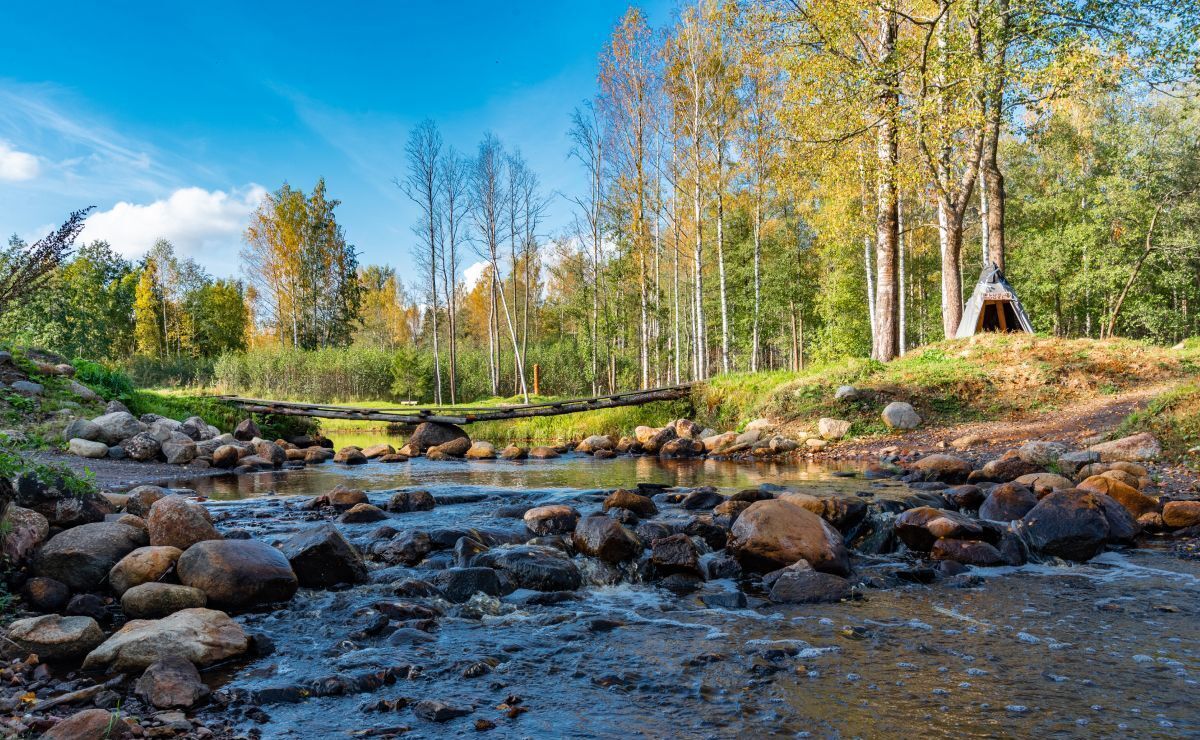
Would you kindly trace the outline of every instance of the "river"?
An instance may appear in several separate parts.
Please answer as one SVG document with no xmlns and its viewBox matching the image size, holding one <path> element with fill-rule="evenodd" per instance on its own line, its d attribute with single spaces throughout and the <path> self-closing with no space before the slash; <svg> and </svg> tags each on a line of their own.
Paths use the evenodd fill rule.
<svg viewBox="0 0 1200 740">
<path fill-rule="evenodd" d="M 1175 556 L 1163 541 L 1139 549 L 1106 553 L 1087 564 L 1043 563 L 1014 568 L 977 569 L 928 584 L 909 583 L 896 576 L 914 565 L 898 555 L 855 558 L 856 575 L 867 583 L 861 600 L 825 605 L 772 605 L 751 587 L 747 606 L 716 606 L 740 588 L 733 580 L 711 580 L 697 593 L 681 595 L 584 564 L 590 583 L 569 600 L 538 605 L 524 600 L 528 593 L 439 606 L 446 613 L 418 642 L 362 632 L 379 601 L 436 602 L 395 595 L 393 584 L 404 578 L 425 578 L 449 559 L 435 553 L 429 565 L 373 569 L 371 583 L 340 591 L 303 590 L 286 605 L 237 617 L 249 630 L 271 636 L 274 653 L 209 675 L 225 699 L 260 692 L 254 702 L 209 709 L 213 721 L 232 720 L 239 731 L 257 727 L 263 737 L 386 736 L 391 732 L 419 738 L 474 732 L 477 720 L 495 724 L 491 737 L 647 737 L 1184 736 L 1200 734 L 1196 679 L 1200 652 L 1200 563 Z M 763 485 L 849 496 L 900 498 L 913 493 L 895 481 L 867 481 L 858 469 L 772 463 L 757 465 L 631 457 L 604 461 L 571 454 L 551 461 L 374 463 L 353 468 L 325 465 L 298 472 L 195 481 L 222 529 L 240 528 L 273 543 L 317 519 L 298 504 L 341 483 L 369 491 L 373 503 L 383 505 L 392 489 L 424 488 L 441 500 L 433 511 L 391 515 L 386 524 L 398 529 L 474 528 L 514 533 L 524 528 L 519 518 L 496 517 L 499 506 L 569 503 L 584 513 L 598 509 L 602 491 L 643 483 L 716 486 L 726 492 Z M 293 690 L 327 676 L 355 676 L 404 666 L 396 682 L 364 693 L 304 697 Z M 401 701 L 377 711 L 379 701 L 437 699 L 470 712 L 441 725 L 421 720 Z M 352 542 L 367 547 L 377 524 L 338 525 Z"/>
</svg>

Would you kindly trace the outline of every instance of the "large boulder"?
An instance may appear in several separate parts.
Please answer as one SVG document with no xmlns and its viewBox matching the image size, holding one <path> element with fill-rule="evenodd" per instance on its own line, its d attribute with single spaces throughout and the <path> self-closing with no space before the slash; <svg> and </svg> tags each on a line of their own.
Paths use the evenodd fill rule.
<svg viewBox="0 0 1200 740">
<path fill-rule="evenodd" d="M 85 524 L 65 530 L 51 538 L 36 555 L 33 565 L 33 575 L 56 579 L 76 591 L 88 591 L 99 588 L 112 568 L 126 555 L 135 549 L 147 544 L 146 531 L 121 523 L 99 522 Z"/>
<path fill-rule="evenodd" d="M 344 512 L 337 518 L 340 523 L 352 524 L 371 523 L 386 520 L 387 516 L 383 510 L 369 503 L 359 503 Z"/>
<path fill-rule="evenodd" d="M 64 528 L 73 527 L 80 524 L 102 522 L 106 516 L 115 512 L 115 507 L 103 496 L 94 490 L 80 490 L 58 475 L 36 475 L 32 473 L 23 473 L 16 479 L 14 491 L 13 504 L 35 511 L 45 517 L 50 526 Z"/>
<path fill-rule="evenodd" d="M 1041 466 L 1034 464 L 1023 459 L 1016 452 L 1009 452 L 1002 456 L 991 460 L 984 464 L 982 468 L 973 472 L 969 479 L 971 482 L 982 481 L 1007 482 L 1013 481 L 1020 477 L 1030 474 L 1044 472 Z"/>
<path fill-rule="evenodd" d="M 1150 432 L 1143 432 L 1138 434 L 1091 446 L 1088 450 L 1099 453 L 1103 462 L 1122 461 L 1138 462 L 1156 460 L 1162 453 L 1161 443 Z"/>
<path fill-rule="evenodd" d="M 1067 453 L 1067 445 L 1058 442 L 1044 441 L 1032 441 L 1024 444 L 1017 451 L 1018 456 L 1026 462 L 1041 468 L 1047 468 L 1056 464 L 1061 456 Z"/>
<path fill-rule="evenodd" d="M 125 506 L 126 513 L 145 518 L 149 515 L 151 508 L 155 502 L 169 495 L 168 491 L 164 488 L 152 485 L 142 485 L 131 490 L 127 495 Z"/>
<path fill-rule="evenodd" d="M 956 456 L 944 454 L 931 454 L 912 464 L 912 468 L 922 480 L 948 483 L 952 484 L 964 482 L 971 473 L 973 469 L 970 463 Z"/>
<path fill-rule="evenodd" d="M 213 525 L 208 510 L 200 504 L 176 495 L 171 495 L 158 500 L 151 506 L 147 522 L 149 532 L 150 544 L 157 546 L 171 546 L 185 551 L 198 542 L 213 540 L 218 540 L 222 538 Z"/>
<path fill-rule="evenodd" d="M 283 543 L 279 549 L 292 568 L 301 586 L 318 588 L 327 588 L 340 584 L 358 583 L 367 580 L 367 570 L 360 554 L 332 524 L 323 523 L 315 527 L 299 532 Z"/>
<path fill-rule="evenodd" d="M 177 465 L 187 464 L 195 459 L 199 453 L 195 441 L 185 435 L 177 432 L 161 445 L 161 451 L 167 463 Z"/>
<path fill-rule="evenodd" d="M 978 541 L 942 538 L 936 541 L 930 550 L 930 557 L 935 560 L 951 560 L 966 565 L 985 567 L 993 567 L 1007 564 L 1006 560 L 1000 551 L 994 546 L 986 542 Z"/>
<path fill-rule="evenodd" d="M 1145 514 L 1158 511 L 1159 507 L 1158 501 L 1142 493 L 1135 488 L 1105 473 L 1104 475 L 1091 476 L 1078 484 L 1079 489 L 1105 494 L 1111 497 L 1127 509 L 1136 518 Z M 1118 473 L 1124 471 L 1109 471 Z"/>
<path fill-rule="evenodd" d="M 618 489 L 607 496 L 603 503 L 603 507 L 606 512 L 614 508 L 626 509 L 641 517 L 652 517 L 658 513 L 658 509 L 652 500 L 648 497 L 626 489 Z"/>
<path fill-rule="evenodd" d="M 162 451 L 161 443 L 147 432 L 142 432 L 124 440 L 119 445 L 124 451 L 127 458 L 134 461 L 143 462 L 154 461 Z"/>
<path fill-rule="evenodd" d="M 49 535 L 50 527 L 48 520 L 36 511 L 11 504 L 6 509 L 0 523 L 0 552 L 8 564 L 19 566 L 25 564 Z M 0 486 L 6 486 L 8 481 L 2 481 Z M 0 507 L 5 502 L 0 499 Z"/>
<path fill-rule="evenodd" d="M 1164 504 L 1162 517 L 1164 523 L 1168 528 L 1176 529 L 1200 525 L 1200 501 L 1171 501 Z"/>
<path fill-rule="evenodd" d="M 575 529 L 580 517 L 578 511 L 568 506 L 559 504 L 536 507 L 528 510 L 523 516 L 524 523 L 531 534 L 535 536 L 545 536 L 570 533 Z"/>
<path fill-rule="evenodd" d="M 237 425 L 233 433 L 235 440 L 245 442 L 261 437 L 261 431 L 252 419 L 245 419 Z"/>
<path fill-rule="evenodd" d="M 788 566 L 800 560 L 805 560 L 817 570 L 842 575 L 850 574 L 850 559 L 840 534 L 820 517 L 797 503 L 781 499 L 756 501 L 738 516 L 731 529 L 729 547 L 744 567 L 762 572 Z"/>
<path fill-rule="evenodd" d="M 785 569 L 775 577 L 769 593 L 770 600 L 777 603 L 832 603 L 848 599 L 853 593 L 851 582 L 840 576 L 815 570 L 807 561 L 801 560 Z"/>
<path fill-rule="evenodd" d="M 141 422 L 126 410 L 108 413 L 91 420 L 100 430 L 99 440 L 111 445 L 115 445 L 146 430 L 147 425 Z"/>
<path fill-rule="evenodd" d="M 1038 552 L 1071 560 L 1085 561 L 1100 553 L 1110 539 L 1126 540 L 1136 533 L 1137 527 L 1129 513 L 1107 495 L 1076 489 L 1052 492 L 1044 498 L 1020 520 L 1020 524 L 1033 548 Z"/>
<path fill-rule="evenodd" d="M 469 447 L 469 438 L 465 431 L 452 424 L 437 422 L 423 422 L 417 426 L 409 438 L 407 443 L 417 454 L 421 454 L 430 448 L 442 445 L 456 439 L 466 439 Z"/>
<path fill-rule="evenodd" d="M 42 661 L 59 661 L 82 657 L 104 641 L 104 635 L 94 618 L 86 616 L 61 616 L 56 613 L 14 621 L 8 627 L 7 637 L 24 651 L 36 654 Z"/>
<path fill-rule="evenodd" d="M 450 601 L 456 603 L 466 602 L 476 593 L 481 592 L 490 596 L 499 596 L 502 592 L 501 584 L 495 569 L 484 567 L 452 567 L 440 571 L 434 575 L 432 582 L 445 596 Z"/>
<path fill-rule="evenodd" d="M 572 560 L 560 550 L 549 547 L 533 545 L 495 547 L 478 555 L 472 561 L 474 566 L 492 568 L 504 572 L 518 587 L 540 591 L 568 591 L 578 589 L 582 584 L 582 577 L 578 568 Z"/>
<path fill-rule="evenodd" d="M 82 439 L 88 441 L 103 441 L 103 432 L 99 425 L 92 421 L 80 418 L 72 420 L 65 428 L 62 435 L 64 439 Z"/>
<path fill-rule="evenodd" d="M 656 574 L 665 575 L 677 573 L 697 575 L 701 575 L 699 564 L 700 553 L 692 539 L 683 532 L 654 540 L 651 544 L 651 555 L 650 559 Z"/>
<path fill-rule="evenodd" d="M 81 438 L 76 437 L 69 440 L 68 445 L 68 452 L 79 457 L 94 459 L 99 459 L 107 457 L 108 453 L 108 445 L 102 442 L 96 441 L 91 441 Z"/>
<path fill-rule="evenodd" d="M 617 563 L 636 558 L 643 550 L 642 544 L 635 535 L 614 519 L 603 515 L 596 515 L 579 520 L 572 535 L 572 541 L 577 551 L 583 554 L 594 557 L 608 563 Z"/>
<path fill-rule="evenodd" d="M 207 606 L 207 595 L 198 588 L 169 583 L 147 582 L 133 587 L 124 592 L 120 601 L 123 612 L 131 619 L 151 619 L 160 618 L 184 609 L 203 607 Z"/>
<path fill-rule="evenodd" d="M 226 469 L 236 467 L 241 457 L 241 452 L 239 447 L 232 445 L 227 444 L 216 447 L 212 454 L 212 466 Z"/>
<path fill-rule="evenodd" d="M 349 465 L 355 465 L 366 464 L 368 461 L 359 448 L 355 446 L 346 446 L 339 450 L 332 459 L 334 463 Z"/>
<path fill-rule="evenodd" d="M 436 452 L 440 455 L 452 458 L 461 458 L 471 449 L 471 443 L 470 439 L 464 436 L 455 438 L 441 444 L 431 447 L 426 450 L 427 454 Z"/>
<path fill-rule="evenodd" d="M 203 682 L 195 665 L 189 660 L 177 655 L 167 655 L 148 666 L 135 685 L 135 692 L 146 701 L 159 709 L 180 708 L 189 708 L 208 695 L 209 690 Z"/>
<path fill-rule="evenodd" d="M 821 418 L 818 422 L 818 433 L 821 438 L 828 440 L 838 440 L 846 437 L 849 433 L 852 425 L 850 421 L 832 418 Z"/>
<path fill-rule="evenodd" d="M 286 557 L 278 550 L 260 541 L 252 540 L 211 540 L 197 543 L 184 552 L 176 566 L 181 583 L 203 590 L 213 604 L 236 607 L 289 600 L 297 590 L 298 580 Z"/>
<path fill-rule="evenodd" d="M 612 450 L 615 445 L 612 439 L 603 435 L 592 435 L 582 440 L 576 447 L 574 451 L 586 454 L 593 454 L 598 451 L 605 450 Z"/>
<path fill-rule="evenodd" d="M 167 656 L 180 656 L 199 666 L 205 666 L 243 654 L 249 649 L 249 640 L 240 625 L 223 612 L 205 608 L 191 608 L 179 611 L 159 620 L 131 620 L 87 656 L 83 664 L 84 670 L 101 669 L 117 672 L 143 669 Z"/>
<path fill-rule="evenodd" d="M 133 736 L 129 721 L 107 709 L 94 708 L 79 711 L 57 723 L 40 736 L 40 740 L 122 740 Z"/>
<path fill-rule="evenodd" d="M 883 421 L 890 429 L 907 430 L 916 428 L 921 424 L 922 420 L 913 407 L 909 403 L 896 401 L 888 404 L 884 409 L 881 415 Z"/>
<path fill-rule="evenodd" d="M 118 596 L 124 594 L 128 589 L 146 583 L 159 581 L 171 572 L 182 553 L 179 548 L 171 546 L 148 546 L 136 549 L 125 556 L 109 571 L 109 583 Z"/>
<path fill-rule="evenodd" d="M 212 429 L 200 416 L 192 416 L 184 420 L 180 425 L 178 430 L 194 441 L 199 442 L 213 438 Z"/>
<path fill-rule="evenodd" d="M 942 538 L 974 540 L 984 538 L 987 533 L 983 525 L 969 516 L 952 511 L 923 506 L 904 511 L 895 521 L 894 528 L 896 534 L 906 546 L 915 551 L 928 552 L 932 547 L 935 541 Z"/>
<path fill-rule="evenodd" d="M 395 454 L 396 450 L 391 444 L 385 443 L 378 443 L 380 444 L 371 445 L 361 450 L 363 456 L 369 460 L 389 455 Z"/>
<path fill-rule="evenodd" d="M 472 460 L 490 460 L 497 458 L 497 453 L 494 445 L 490 442 L 478 440 L 473 442 L 467 451 L 465 457 Z"/>
<path fill-rule="evenodd" d="M 1005 483 L 994 487 L 979 509 L 979 518 L 1000 522 L 1007 522 L 1020 519 L 1037 504 L 1038 498 L 1034 492 L 1022 485 L 1015 483 Z"/>
<path fill-rule="evenodd" d="M 798 505 L 819 516 L 838 531 L 848 531 L 864 519 L 867 513 L 868 506 L 861 498 L 832 494 L 815 495 L 804 493 L 786 493 L 779 498 Z"/>
<path fill-rule="evenodd" d="M 1075 483 L 1064 476 L 1053 473 L 1031 473 L 1016 478 L 1013 482 L 1029 488 L 1040 498 L 1055 490 L 1064 490 L 1076 487 Z"/>
<path fill-rule="evenodd" d="M 268 461 L 275 467 L 281 467 L 287 460 L 287 456 L 285 450 L 273 441 L 265 440 L 259 440 L 255 445 L 255 454 Z"/>
</svg>

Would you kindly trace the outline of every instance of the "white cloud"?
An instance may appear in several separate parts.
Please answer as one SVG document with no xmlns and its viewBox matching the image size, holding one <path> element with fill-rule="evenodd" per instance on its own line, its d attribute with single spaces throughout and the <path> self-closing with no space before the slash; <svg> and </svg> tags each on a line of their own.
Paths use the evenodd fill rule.
<svg viewBox="0 0 1200 740">
<path fill-rule="evenodd" d="M 34 179 L 38 174 L 41 167 L 38 158 L 31 154 L 13 149 L 7 142 L 0 140 L 0 181 L 19 182 Z"/>
<path fill-rule="evenodd" d="M 466 292 L 473 290 L 483 276 L 484 272 L 488 266 L 488 262 L 484 261 L 478 261 L 467 267 L 463 272 L 463 285 Z"/>
<path fill-rule="evenodd" d="M 128 257 L 136 257 L 146 252 L 158 238 L 164 238 L 172 242 L 178 254 L 192 257 L 215 273 L 226 275 L 235 273 L 237 252 L 249 216 L 266 192 L 261 186 L 252 184 L 229 192 L 191 187 L 175 190 L 169 197 L 146 204 L 119 202 L 108 210 L 96 213 L 87 219 L 81 239 L 85 241 L 105 240 L 117 251 Z"/>
</svg>

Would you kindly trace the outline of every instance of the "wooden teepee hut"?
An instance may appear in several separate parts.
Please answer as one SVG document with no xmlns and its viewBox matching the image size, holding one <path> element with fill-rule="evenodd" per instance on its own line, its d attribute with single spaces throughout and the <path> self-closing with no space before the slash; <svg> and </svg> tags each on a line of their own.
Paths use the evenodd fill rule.
<svg viewBox="0 0 1200 740">
<path fill-rule="evenodd" d="M 1033 333 L 1033 327 L 1016 293 L 1005 279 L 1002 271 L 995 264 L 989 263 L 983 270 L 974 290 L 964 309 L 963 315 L 956 334 L 956 338 L 965 338 L 981 332 L 1020 332 Z"/>
</svg>

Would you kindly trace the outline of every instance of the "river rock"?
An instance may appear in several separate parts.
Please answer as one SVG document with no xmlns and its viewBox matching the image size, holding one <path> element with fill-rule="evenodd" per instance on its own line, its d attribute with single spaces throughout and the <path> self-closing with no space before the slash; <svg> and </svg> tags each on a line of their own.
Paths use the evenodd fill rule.
<svg viewBox="0 0 1200 740">
<path fill-rule="evenodd" d="M 528 458 L 528 450 L 518 446 L 510 444 L 503 449 L 500 454 L 501 459 L 506 460 L 522 460 Z"/>
<path fill-rule="evenodd" d="M 216 604 L 238 607 L 289 600 L 298 588 L 297 578 L 286 558 L 280 551 L 260 541 L 252 540 L 215 540 L 197 543 L 183 553 L 177 564 L 178 577 L 182 583 L 204 591 L 210 601 Z"/>
<path fill-rule="evenodd" d="M 1074 482 L 1064 476 L 1053 473 L 1031 473 L 1016 478 L 1013 482 L 1029 488 L 1040 498 L 1055 490 L 1065 490 L 1075 487 Z"/>
<path fill-rule="evenodd" d="M 979 517 L 983 519 L 1000 522 L 1007 522 L 1019 519 L 1035 506 L 1038 500 L 1036 494 L 1028 488 L 1017 483 L 1005 483 L 994 487 L 979 509 Z"/>
<path fill-rule="evenodd" d="M 603 507 L 606 512 L 614 508 L 621 508 L 631 511 L 640 517 L 648 518 L 658 514 L 658 509 L 650 498 L 626 489 L 617 489 L 610 494 L 604 500 Z"/>
<path fill-rule="evenodd" d="M 1105 462 L 1116 461 L 1129 461 L 1133 462 L 1150 461 L 1157 459 L 1162 453 L 1161 445 L 1155 436 L 1147 431 L 1138 434 L 1091 446 L 1089 450 L 1100 454 L 1101 461 Z"/>
<path fill-rule="evenodd" d="M 28 579 L 22 587 L 22 594 L 27 604 L 36 612 L 58 612 L 64 608 L 70 598 L 70 590 L 66 585 L 55 579 L 43 577 L 34 577 Z"/>
<path fill-rule="evenodd" d="M 379 508 L 369 503 L 359 503 L 344 512 L 339 516 L 338 521 L 347 524 L 356 524 L 376 522 L 386 520 L 387 516 L 385 512 Z"/>
<path fill-rule="evenodd" d="M 1135 490 L 1140 490 L 1143 486 L 1143 479 L 1127 471 L 1119 469 L 1111 469 L 1101 473 L 1099 477 L 1108 478 L 1117 481 Z"/>
<path fill-rule="evenodd" d="M 537 459 L 541 460 L 548 459 L 553 459 L 560 456 L 556 449 L 546 446 L 537 446 L 528 451 L 528 457 L 531 459 Z"/>
<path fill-rule="evenodd" d="M 245 419 L 236 426 L 233 435 L 236 440 L 244 442 L 248 442 L 254 439 L 261 437 L 261 431 L 252 419 Z"/>
<path fill-rule="evenodd" d="M 1006 559 L 996 547 L 986 542 L 967 540 L 942 538 L 935 541 L 930 551 L 930 557 L 935 560 L 950 560 L 966 565 L 985 567 L 993 567 L 1007 564 Z"/>
<path fill-rule="evenodd" d="M 476 556 L 473 561 L 475 566 L 492 568 L 504 572 L 517 587 L 539 591 L 574 591 L 582 585 L 582 577 L 578 568 L 570 558 L 558 549 L 537 545 L 498 546 Z"/>
<path fill-rule="evenodd" d="M 650 560 L 656 573 L 662 575 L 676 573 L 693 574 L 699 576 L 703 576 L 699 564 L 700 552 L 689 536 L 683 533 L 679 533 L 667 537 L 654 540 L 651 545 Z"/>
<path fill-rule="evenodd" d="M 817 515 L 839 531 L 847 531 L 857 525 L 867 514 L 867 503 L 860 498 L 837 495 L 815 495 L 803 493 L 788 493 L 780 497 L 791 503 L 797 504 Z"/>
<path fill-rule="evenodd" d="M 1018 448 L 1017 453 L 1020 458 L 1026 462 L 1041 468 L 1047 468 L 1056 464 L 1059 458 L 1067 452 L 1067 445 L 1058 442 L 1044 441 L 1030 441 Z"/>
<path fill-rule="evenodd" d="M 143 432 L 122 441 L 119 446 L 124 450 L 127 458 L 134 461 L 147 462 L 155 460 L 162 453 L 161 443 L 148 433 Z"/>
<path fill-rule="evenodd" d="M 135 549 L 120 560 L 109 572 L 109 583 L 119 597 L 132 587 L 145 583 L 158 581 L 171 572 L 182 552 L 179 548 L 172 546 L 148 546 Z"/>
<path fill-rule="evenodd" d="M 926 506 L 906 510 L 895 519 L 894 528 L 896 534 L 910 549 L 921 552 L 929 552 L 935 541 L 941 538 L 974 540 L 984 537 L 985 533 L 984 527 L 972 518 L 960 513 Z"/>
<path fill-rule="evenodd" d="M 480 440 L 473 442 L 465 455 L 467 459 L 476 460 L 490 460 L 497 458 L 497 453 L 494 445 L 489 442 Z"/>
<path fill-rule="evenodd" d="M 852 426 L 851 422 L 843 419 L 827 418 L 820 418 L 818 422 L 818 434 L 823 438 L 827 440 L 840 440 L 848 435 Z"/>
<path fill-rule="evenodd" d="M 227 444 L 217 447 L 212 454 L 212 463 L 214 467 L 226 469 L 236 467 L 239 461 L 241 456 L 239 447 Z"/>
<path fill-rule="evenodd" d="M 684 458 L 700 456 L 704 453 L 703 443 L 699 440 L 690 439 L 677 437 L 666 442 L 660 447 L 658 453 L 661 457 L 668 458 Z"/>
<path fill-rule="evenodd" d="M 136 528 L 117 523 L 100 522 L 80 525 L 64 531 L 51 538 L 36 555 L 32 569 L 34 575 L 56 579 L 75 591 L 87 591 L 97 588 L 104 580 L 114 565 L 127 554 L 137 548 L 146 544 L 146 533 Z"/>
<path fill-rule="evenodd" d="M 1041 467 L 1021 459 L 1016 452 L 1010 452 L 998 458 L 989 461 L 980 469 L 973 472 L 969 478 L 970 482 L 982 481 L 1009 482 L 1028 474 L 1044 472 Z"/>
<path fill-rule="evenodd" d="M 689 419 L 680 418 L 670 424 L 679 438 L 694 440 L 698 440 L 702 438 L 703 428 L 695 422 Z"/>
<path fill-rule="evenodd" d="M 642 553 L 642 545 L 635 535 L 614 519 L 601 515 L 585 517 L 579 521 L 573 532 L 572 541 L 577 551 L 612 564 L 635 558 Z"/>
<path fill-rule="evenodd" d="M 202 418 L 198 416 L 191 416 L 186 419 L 180 424 L 179 431 L 187 436 L 194 441 L 199 442 L 215 437 L 216 435 L 212 433 L 212 427 Z"/>
<path fill-rule="evenodd" d="M 171 438 L 162 443 L 161 450 L 167 464 L 181 465 L 189 463 L 197 457 L 197 447 L 195 441 L 180 433 L 174 433 Z"/>
<path fill-rule="evenodd" d="M 1105 494 L 1111 497 L 1123 506 L 1136 518 L 1148 513 L 1158 511 L 1159 507 L 1158 501 L 1142 493 L 1133 487 L 1104 474 L 1087 478 L 1078 485 L 1079 489 Z"/>
<path fill-rule="evenodd" d="M 465 603 L 476 593 L 481 592 L 489 596 L 499 596 L 502 592 L 501 583 L 494 569 L 486 567 L 452 567 L 440 571 L 433 576 L 432 582 L 452 603 Z"/>
<path fill-rule="evenodd" d="M 603 435 L 591 435 L 580 442 L 576 447 L 575 451 L 585 454 L 593 454 L 597 451 L 604 450 L 612 450 L 615 445 L 612 439 Z"/>
<path fill-rule="evenodd" d="M 942 493 L 945 498 L 952 502 L 954 506 L 962 510 L 977 510 L 982 504 L 986 498 L 986 494 L 977 486 L 972 484 L 963 484 L 946 489 Z"/>
<path fill-rule="evenodd" d="M 169 492 L 164 488 L 152 485 L 142 485 L 131 490 L 127 495 L 124 511 L 135 516 L 146 518 L 155 502 L 168 496 Z"/>
<path fill-rule="evenodd" d="M 132 736 L 131 727 L 128 720 L 105 709 L 95 708 L 79 711 L 58 722 L 40 736 L 40 740 L 123 740 Z"/>
<path fill-rule="evenodd" d="M 467 439 L 469 445 L 469 438 L 465 431 L 452 424 L 437 422 L 423 422 L 417 426 L 406 443 L 413 449 L 416 454 L 421 454 L 432 448 L 446 443 L 456 439 Z"/>
<path fill-rule="evenodd" d="M 573 531 L 580 517 L 578 511 L 568 506 L 559 504 L 535 507 L 525 512 L 523 518 L 526 527 L 533 536 L 537 537 L 569 533 Z"/>
<path fill-rule="evenodd" d="M 379 443 L 362 449 L 361 451 L 364 457 L 368 459 L 373 459 L 381 457 L 385 455 L 395 454 L 396 450 L 391 444 L 385 443 Z"/>
<path fill-rule="evenodd" d="M 323 447 L 317 446 L 313 446 L 304 449 L 304 462 L 309 465 L 321 464 L 333 459 L 336 455 L 333 451 Z M 385 461 L 392 456 L 384 456 L 381 460 Z"/>
<path fill-rule="evenodd" d="M 941 482 L 953 484 L 965 482 L 973 469 L 970 463 L 953 455 L 941 454 L 933 454 L 920 459 L 912 465 L 912 469 L 919 474 L 920 480 Z"/>
<path fill-rule="evenodd" d="M 99 440 L 111 445 L 115 445 L 146 430 L 147 426 L 137 419 L 127 411 L 117 411 L 111 413 L 107 413 L 92 420 L 100 430 Z"/>
<path fill-rule="evenodd" d="M 19 566 L 25 564 L 34 554 L 37 548 L 47 539 L 50 529 L 49 521 L 41 513 L 13 504 L 9 504 L 0 522 L 0 551 L 9 566 Z M 4 505 L 4 497 L 0 494 L 0 508 Z M 7 481 L 2 481 L 0 487 L 7 487 Z"/>
<path fill-rule="evenodd" d="M 1021 523 L 1033 548 L 1039 552 L 1071 560 L 1086 561 L 1100 553 L 1109 539 L 1110 526 L 1104 505 L 1101 499 L 1105 495 L 1076 489 L 1053 492 L 1040 500 L 1037 505 L 1022 518 Z M 1117 506 L 1127 516 L 1123 507 Z"/>
<path fill-rule="evenodd" d="M 431 447 L 426 450 L 426 454 L 435 452 L 439 455 L 443 455 L 450 458 L 461 458 L 471 449 L 471 440 L 464 436 L 455 438 L 441 444 Z"/>
<path fill-rule="evenodd" d="M 729 548 L 745 568 L 763 572 L 790 565 L 804 559 L 817 570 L 847 576 L 850 571 L 849 555 L 838 532 L 822 519 L 799 504 L 780 499 L 755 502 L 738 516 L 731 529 Z"/>
<path fill-rule="evenodd" d="M 85 419 L 73 419 L 65 428 L 62 434 L 64 439 L 81 439 L 87 441 L 96 441 L 103 442 L 103 432 L 99 425 L 92 421 Z"/>
<path fill-rule="evenodd" d="M 207 596 L 201 589 L 176 584 L 153 582 L 147 582 L 130 588 L 124 592 L 121 598 L 122 611 L 131 619 L 153 619 L 160 618 L 184 609 L 203 607 L 207 605 Z"/>
<path fill-rule="evenodd" d="M 838 401 L 852 401 L 857 400 L 860 396 L 858 389 L 852 385 L 841 385 L 836 388 L 834 395 L 834 399 Z"/>
<path fill-rule="evenodd" d="M 414 490 L 412 491 L 399 491 L 392 495 L 386 507 L 389 512 L 404 513 L 433 510 L 436 505 L 436 500 L 427 490 Z"/>
<path fill-rule="evenodd" d="M 147 524 L 149 531 L 150 544 L 157 546 L 171 546 L 185 551 L 198 542 L 223 539 L 212 524 L 211 516 L 204 506 L 178 495 L 169 495 L 151 504 Z"/>
<path fill-rule="evenodd" d="M 1178 529 L 1200 525 L 1200 501 L 1170 501 L 1163 506 L 1162 518 L 1165 525 L 1172 529 Z"/>
<path fill-rule="evenodd" d="M 726 448 L 735 444 L 738 436 L 736 432 L 726 432 L 706 437 L 702 441 L 706 452 L 711 453 L 718 453 Z"/>
<path fill-rule="evenodd" d="M 411 566 L 419 563 L 433 550 L 433 545 L 430 535 L 426 532 L 415 530 L 409 530 L 397 534 L 387 541 L 373 546 L 371 551 L 376 554 L 384 561 L 391 564 L 400 563 Z"/>
<path fill-rule="evenodd" d="M 894 401 L 888 404 L 884 409 L 881 415 L 883 421 L 889 428 L 903 430 L 915 429 L 921 424 L 922 420 L 913 407 L 905 402 Z"/>
<path fill-rule="evenodd" d="M 657 454 L 670 442 L 678 437 L 675 429 L 671 426 L 667 426 L 658 430 L 646 440 L 642 442 L 644 452 L 652 455 Z"/>
<path fill-rule="evenodd" d="M 244 654 L 249 648 L 249 640 L 240 625 L 223 612 L 206 608 L 188 608 L 157 620 L 131 620 L 88 655 L 82 666 L 86 670 L 107 668 L 114 672 L 141 670 L 169 655 L 180 656 L 199 666 L 205 666 Z"/>
<path fill-rule="evenodd" d="M 358 465 L 367 463 L 367 459 L 359 448 L 354 446 L 347 446 L 340 449 L 332 459 L 333 462 L 348 465 Z"/>
<path fill-rule="evenodd" d="M 197 669 L 191 661 L 177 655 L 168 655 L 148 666 L 135 685 L 135 692 L 147 702 L 160 709 L 179 708 L 189 708 L 208 695 L 209 690 L 203 682 Z"/>
<path fill-rule="evenodd" d="M 94 619 L 87 616 L 61 616 L 56 613 L 14 621 L 9 625 L 7 636 L 24 651 L 36 654 L 42 661 L 60 661 L 82 657 L 104 641 L 104 634 Z"/>
<path fill-rule="evenodd" d="M 850 581 L 837 575 L 816 571 L 806 560 L 802 560 L 785 568 L 775 576 L 769 595 L 771 601 L 777 603 L 833 603 L 850 598 L 853 592 Z"/>
<path fill-rule="evenodd" d="M 91 441 L 81 438 L 71 438 L 68 443 L 68 452 L 80 457 L 92 459 L 98 459 L 107 457 L 108 451 L 108 445 L 102 442 L 96 441 Z"/>
<path fill-rule="evenodd" d="M 328 588 L 345 583 L 359 583 L 367 580 L 367 569 L 357 549 L 331 524 L 323 523 L 293 535 L 278 548 L 288 561 L 301 586 L 317 588 Z"/>
</svg>

